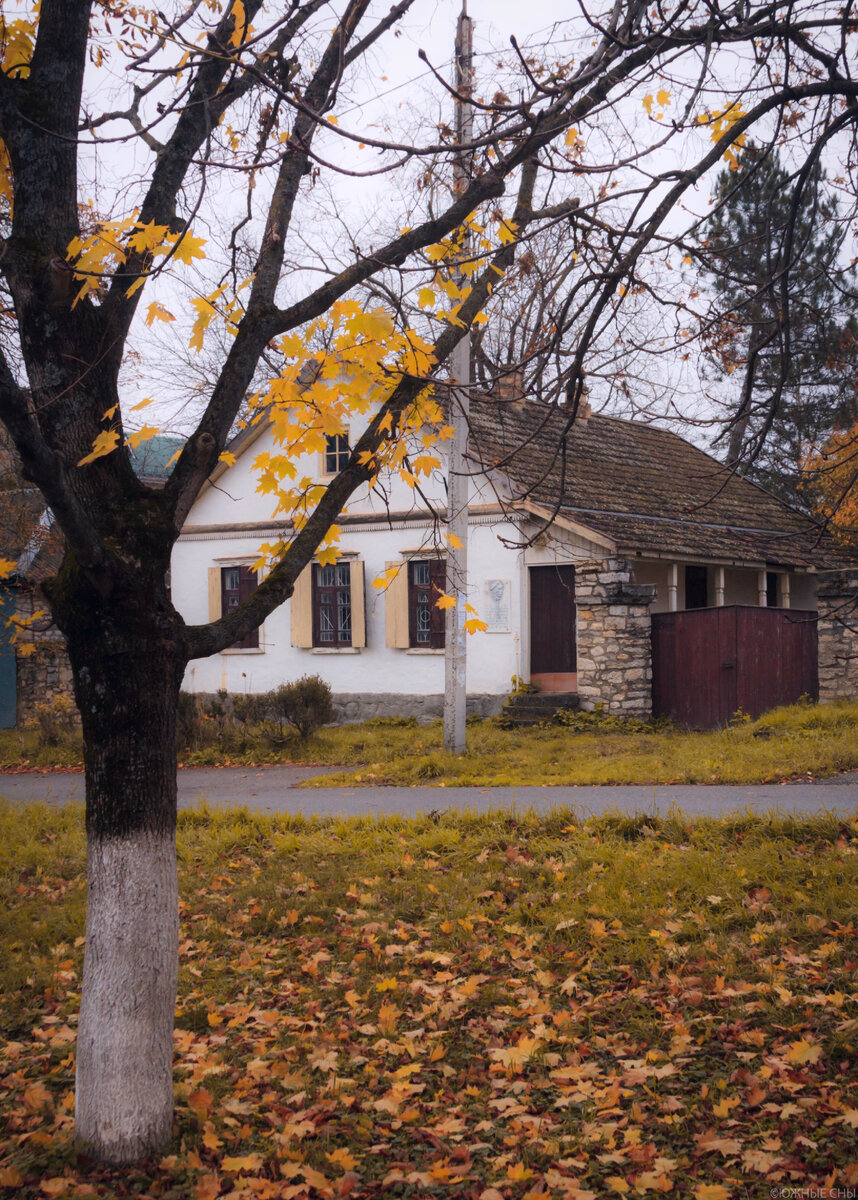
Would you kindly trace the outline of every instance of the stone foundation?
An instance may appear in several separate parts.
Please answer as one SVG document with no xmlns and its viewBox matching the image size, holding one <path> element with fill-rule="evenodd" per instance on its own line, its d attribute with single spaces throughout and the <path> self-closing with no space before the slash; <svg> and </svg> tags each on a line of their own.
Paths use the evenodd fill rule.
<svg viewBox="0 0 858 1200">
<path fill-rule="evenodd" d="M 855 699 L 858 695 L 858 571 L 847 571 L 823 577 L 818 588 L 818 627 L 819 701 L 830 701 L 840 698 Z"/>
<path fill-rule="evenodd" d="M 16 617 L 23 622 L 16 655 L 17 671 L 17 724 L 22 725 L 34 720 L 36 704 L 49 704 L 59 695 L 73 700 L 72 672 L 62 635 L 56 627 L 50 623 L 46 601 L 40 599 L 35 592 L 20 590 L 16 599 Z M 45 615 L 32 620 L 40 612 Z"/>
<path fill-rule="evenodd" d="M 349 693 L 333 693 L 334 725 L 360 722 L 380 717 L 416 717 L 419 724 L 427 724 L 443 716 L 444 694 Z M 476 694 L 467 697 L 467 716 L 477 715 L 483 717 L 499 715 L 508 695 Z M 215 699 L 215 693 L 197 693 L 200 699 L 210 701 Z"/>
<path fill-rule="evenodd" d="M 655 585 L 634 585 L 632 565 L 622 558 L 576 564 L 575 593 L 577 612 L 577 650 L 578 692 L 581 708 L 591 710 L 601 703 L 608 713 L 624 716 L 649 717 L 652 711 L 652 666 L 650 606 L 656 595 Z"/>
<path fill-rule="evenodd" d="M 419 724 L 427 724 L 443 715 L 444 699 L 443 694 L 401 694 L 385 693 L 367 694 L 333 693 L 335 725 L 363 721 L 378 717 L 416 717 Z M 467 696 L 466 711 L 468 716 L 476 715 L 486 717 L 498 715 L 506 699 L 506 695 L 476 694 Z"/>
</svg>

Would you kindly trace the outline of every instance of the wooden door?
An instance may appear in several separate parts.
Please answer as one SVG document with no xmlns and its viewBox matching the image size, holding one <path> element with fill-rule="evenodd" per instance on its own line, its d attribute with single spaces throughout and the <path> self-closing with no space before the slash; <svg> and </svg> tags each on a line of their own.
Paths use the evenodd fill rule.
<svg viewBox="0 0 858 1200">
<path fill-rule="evenodd" d="M 573 691 L 577 689 L 576 619 L 574 566 L 551 566 L 530 567 L 530 657 L 531 679 L 545 691 Z"/>
</svg>

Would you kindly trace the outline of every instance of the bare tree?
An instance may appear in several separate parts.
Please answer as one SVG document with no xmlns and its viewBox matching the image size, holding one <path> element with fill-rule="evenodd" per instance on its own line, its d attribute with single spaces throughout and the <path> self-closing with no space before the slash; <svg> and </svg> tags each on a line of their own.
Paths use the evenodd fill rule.
<svg viewBox="0 0 858 1200">
<path fill-rule="evenodd" d="M 587 371 L 603 369 L 612 329 L 627 300 L 679 255 L 674 220 L 694 188 L 752 126 L 782 123 L 811 166 L 827 146 L 848 153 L 858 111 L 851 62 L 853 24 L 821 0 L 791 4 L 686 0 L 673 7 L 618 0 L 593 14 L 583 4 L 562 22 L 563 52 L 539 57 L 514 44 L 505 91 L 474 102 L 476 134 L 469 147 L 455 147 L 444 128 L 421 140 L 384 131 L 359 114 L 371 81 L 365 66 L 421 0 L 398 0 L 388 10 L 368 0 L 313 0 L 167 3 L 157 10 L 115 2 L 43 0 L 38 14 L 23 4 L 3 20 L 0 127 L 9 173 L 1 264 L 11 325 L 0 370 L 0 412 L 28 476 L 41 489 L 66 537 L 66 559 L 46 590 L 54 617 L 67 639 L 85 740 L 89 890 L 86 951 L 77 1057 L 76 1133 L 96 1158 L 122 1163 L 161 1149 L 169 1139 L 172 1113 L 171 1038 L 177 972 L 176 801 L 175 727 L 178 690 L 188 661 L 218 652 L 249 633 L 286 598 L 350 495 L 374 476 L 466 328 L 483 317 L 521 247 L 558 221 L 575 220 L 579 254 L 550 306 L 554 329 L 547 350 L 564 349 L 563 379 L 573 418 Z M 218 459 L 264 355 L 372 284 L 403 337 L 398 304 L 422 286 L 446 294 L 445 263 L 465 257 L 470 283 L 436 319 L 422 366 L 390 369 L 377 411 L 343 469 L 313 504 L 263 583 L 241 606 L 210 625 L 187 627 L 171 603 L 164 576 L 182 523 Z M 232 325 L 222 358 L 206 384 L 205 407 L 162 491 L 148 489 L 132 472 L 121 380 L 154 278 L 176 268 L 176 291 L 187 285 L 197 339 L 216 315 Z M 332 261 L 329 222 L 319 221 L 321 181 L 338 172 L 358 177 L 433 163 L 445 178 L 453 155 L 465 152 L 472 166 L 460 196 L 418 195 L 407 217 L 354 237 L 343 264 Z M 93 207 L 115 221 L 91 234 L 81 225 L 92 182 L 100 187 Z M 192 275 L 203 235 L 216 276 Z M 329 120 L 348 97 L 358 115 Z M 469 249 L 461 233 L 467 221 L 480 227 Z"/>
</svg>

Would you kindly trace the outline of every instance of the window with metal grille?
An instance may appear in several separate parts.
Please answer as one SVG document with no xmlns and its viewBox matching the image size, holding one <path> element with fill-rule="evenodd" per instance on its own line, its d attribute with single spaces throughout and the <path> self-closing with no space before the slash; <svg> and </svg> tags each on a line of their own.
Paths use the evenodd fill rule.
<svg viewBox="0 0 858 1200">
<path fill-rule="evenodd" d="M 326 436 L 325 463 L 325 475 L 336 475 L 347 465 L 351 452 L 348 435 L 337 434 Z"/>
<path fill-rule="evenodd" d="M 313 564 L 313 643 L 314 647 L 329 648 L 352 646 L 351 574 L 349 562 L 340 562 L 333 564 Z"/>
<path fill-rule="evenodd" d="M 221 568 L 221 612 L 224 616 L 235 609 L 255 591 L 258 585 L 257 572 L 248 566 L 230 566 Z M 259 648 L 259 633 L 257 628 L 230 648 L 239 649 Z"/>
<path fill-rule="evenodd" d="M 415 648 L 439 649 L 445 646 L 445 612 L 437 606 L 438 597 L 445 591 L 446 577 L 446 565 L 442 559 L 410 561 L 409 567 L 409 645 Z"/>
</svg>

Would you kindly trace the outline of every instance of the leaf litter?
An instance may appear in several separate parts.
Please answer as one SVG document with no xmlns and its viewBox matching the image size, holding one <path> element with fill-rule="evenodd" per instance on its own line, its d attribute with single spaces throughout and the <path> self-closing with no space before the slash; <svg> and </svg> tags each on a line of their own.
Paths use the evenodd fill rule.
<svg viewBox="0 0 858 1200">
<path fill-rule="evenodd" d="M 79 1158 L 73 1144 L 74 1047 L 83 941 L 84 847 L 80 809 L 1 808 L 4 984 L 0 1005 L 5 1043 L 0 1075 L 0 1195 L 193 1198 L 448 1197 L 478 1200 L 672 1195 L 707 1200 L 760 1196 L 760 1186 L 846 1188 L 858 1185 L 856 857 L 858 821 L 778 817 L 706 820 L 606 817 L 581 824 L 572 813 L 329 820 L 193 812 L 179 815 L 182 940 L 176 1034 L 176 1117 L 173 1143 L 166 1157 L 118 1172 Z"/>
</svg>

